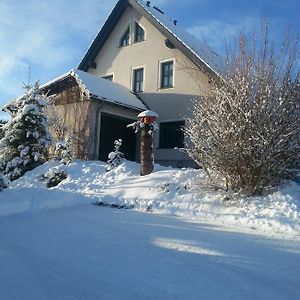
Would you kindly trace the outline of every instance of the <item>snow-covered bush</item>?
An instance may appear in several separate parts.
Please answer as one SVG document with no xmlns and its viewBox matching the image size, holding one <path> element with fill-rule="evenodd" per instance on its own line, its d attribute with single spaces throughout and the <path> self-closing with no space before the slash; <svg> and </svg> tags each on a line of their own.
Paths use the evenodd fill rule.
<svg viewBox="0 0 300 300">
<path fill-rule="evenodd" d="M 71 139 L 67 139 L 66 141 L 57 141 L 57 142 L 55 146 L 54 156 L 56 159 L 60 159 L 64 164 L 69 164 L 72 160 L 74 158 L 73 153 L 74 153 L 72 150 L 73 144 Z"/>
<path fill-rule="evenodd" d="M 114 141 L 114 151 L 110 152 L 108 156 L 107 167 L 106 165 L 106 170 L 109 171 L 116 167 L 120 165 L 124 157 L 124 155 L 120 150 L 121 145 L 122 147 L 122 139 L 119 139 Z"/>
<path fill-rule="evenodd" d="M 47 104 L 47 97 L 39 93 L 39 86 L 37 82 L 34 86 L 25 86 L 26 91 L 24 95 L 6 106 L 5 111 L 11 114 L 11 119 L 3 127 L 5 133 L 0 142 L 0 169 L 10 180 L 14 180 L 22 176 L 25 172 L 34 168 L 44 162 L 47 158 L 49 144 L 50 146 L 51 138 L 48 129 L 47 119 L 43 113 L 43 109 Z"/>
<path fill-rule="evenodd" d="M 4 189 L 8 187 L 9 185 L 9 180 L 7 179 L 8 178 L 0 174 L 0 192 Z"/>
<path fill-rule="evenodd" d="M 57 185 L 68 177 L 66 172 L 62 171 L 49 171 L 43 175 L 43 180 L 46 180 L 47 187 L 49 188 L 57 186 Z"/>
<path fill-rule="evenodd" d="M 268 29 L 266 26 L 261 37 L 254 35 L 250 37 L 244 34 L 240 35 L 233 48 L 228 50 L 225 59 L 225 69 L 221 79 L 215 80 L 210 94 L 204 99 L 195 100 L 192 117 L 187 120 L 186 133 L 192 144 L 187 146 L 189 155 L 199 164 L 210 177 L 216 185 L 236 191 L 241 191 L 251 194 L 259 193 L 264 189 L 278 184 L 283 180 L 293 175 L 295 170 L 296 164 L 300 157 L 300 89 L 299 64 L 296 56 L 298 49 L 297 42 L 286 37 L 279 49 L 275 49 L 269 38 Z"/>
</svg>

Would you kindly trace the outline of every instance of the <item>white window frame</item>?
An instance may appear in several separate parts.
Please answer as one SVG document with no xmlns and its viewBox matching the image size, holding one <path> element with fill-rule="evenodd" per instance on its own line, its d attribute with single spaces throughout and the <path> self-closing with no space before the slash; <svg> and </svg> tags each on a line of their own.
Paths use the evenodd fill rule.
<svg viewBox="0 0 300 300">
<path fill-rule="evenodd" d="M 129 22 L 128 26 L 124 27 L 127 28 L 123 31 L 118 40 L 118 48 L 121 48 L 131 45 L 132 41 L 132 37 L 131 30 L 132 27 L 130 23 Z M 128 29 L 129 29 L 129 43 L 126 45 L 121 45 L 121 41 Z"/>
<path fill-rule="evenodd" d="M 176 60 L 173 56 L 173 58 L 166 59 L 159 61 L 158 70 L 158 91 L 163 91 L 167 90 L 174 89 L 175 85 L 175 74 Z M 162 75 L 162 65 L 165 63 L 169 63 L 167 62 L 172 62 L 173 64 L 173 83 L 171 87 L 161 87 Z"/>
<path fill-rule="evenodd" d="M 142 91 L 136 93 L 141 93 L 145 91 L 145 83 L 146 73 L 145 69 L 146 71 L 145 65 L 143 65 L 141 66 L 133 67 L 131 70 L 131 89 L 134 93 L 134 84 L 135 84 L 134 80 L 134 76 L 135 70 L 142 69 L 143 69 L 143 87 Z"/>
<path fill-rule="evenodd" d="M 133 19 L 133 25 L 132 23 L 133 33 L 133 44 L 138 44 L 142 42 L 146 41 L 146 30 L 144 26 L 135 19 Z M 136 24 L 141 27 L 144 31 L 144 39 L 141 41 L 135 41 L 136 25 Z"/>
</svg>

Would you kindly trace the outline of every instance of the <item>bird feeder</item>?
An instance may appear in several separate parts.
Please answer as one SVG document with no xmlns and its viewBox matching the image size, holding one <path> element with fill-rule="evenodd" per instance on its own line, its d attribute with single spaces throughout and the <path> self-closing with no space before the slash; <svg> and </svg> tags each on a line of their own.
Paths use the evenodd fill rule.
<svg viewBox="0 0 300 300">
<path fill-rule="evenodd" d="M 138 115 L 138 119 L 141 124 L 143 124 L 143 126 L 141 126 L 141 147 L 140 151 L 141 155 L 141 175 L 147 175 L 151 173 L 153 169 L 154 164 L 153 157 L 153 141 L 154 123 L 158 117 L 158 116 L 155 112 L 148 110 L 143 112 Z"/>
<path fill-rule="evenodd" d="M 139 121 L 145 124 L 151 124 L 155 122 L 158 117 L 157 113 L 154 112 L 150 110 L 146 110 L 148 111 L 144 111 L 138 115 L 138 117 Z"/>
</svg>

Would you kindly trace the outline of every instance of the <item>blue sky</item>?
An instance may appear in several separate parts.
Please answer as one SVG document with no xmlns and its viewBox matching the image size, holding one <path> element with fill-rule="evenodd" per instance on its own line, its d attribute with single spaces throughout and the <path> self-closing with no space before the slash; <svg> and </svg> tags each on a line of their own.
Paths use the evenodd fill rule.
<svg viewBox="0 0 300 300">
<path fill-rule="evenodd" d="M 0 106 L 22 93 L 23 82 L 28 82 L 29 72 L 31 82 L 38 80 L 43 83 L 47 82 L 77 66 L 91 42 L 117 1 L 115 0 L 29 0 L 25 1 L 17 0 L 0 0 Z M 160 7 L 168 16 L 178 20 L 178 25 L 188 30 L 198 38 L 204 40 L 218 52 L 222 51 L 224 40 L 230 40 L 242 29 L 250 30 L 259 24 L 266 17 L 271 23 L 271 27 L 275 38 L 280 38 L 288 25 L 294 31 L 300 33 L 300 0 L 287 0 L 283 1 L 275 0 L 189 0 L 180 1 L 168 0 L 152 0 L 151 4 Z"/>
</svg>

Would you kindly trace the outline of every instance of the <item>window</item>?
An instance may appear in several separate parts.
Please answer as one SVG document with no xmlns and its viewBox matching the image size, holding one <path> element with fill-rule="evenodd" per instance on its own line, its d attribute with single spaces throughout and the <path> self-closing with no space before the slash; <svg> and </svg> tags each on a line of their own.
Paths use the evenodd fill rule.
<svg viewBox="0 0 300 300">
<path fill-rule="evenodd" d="M 120 40 L 120 47 L 126 46 L 129 45 L 130 33 L 130 29 L 128 26 L 128 28 Z"/>
<path fill-rule="evenodd" d="M 144 41 L 144 31 L 136 22 L 135 24 L 135 33 L 134 40 L 135 42 L 139 42 Z"/>
<path fill-rule="evenodd" d="M 113 75 L 108 75 L 101 78 L 111 81 L 113 81 Z"/>
<path fill-rule="evenodd" d="M 136 92 L 142 92 L 143 90 L 144 73 L 144 69 L 142 68 L 138 68 L 140 69 L 134 69 L 133 74 L 133 91 Z"/>
<path fill-rule="evenodd" d="M 171 62 L 166 62 L 161 64 L 161 88 L 168 88 L 173 87 L 173 61 L 169 61 Z"/>
<path fill-rule="evenodd" d="M 173 147 L 183 148 L 184 146 L 184 134 L 182 130 L 184 126 L 184 121 L 177 121 L 175 122 L 168 122 L 160 123 L 159 139 L 160 141 L 160 148 L 166 149 L 175 148 Z"/>
</svg>

